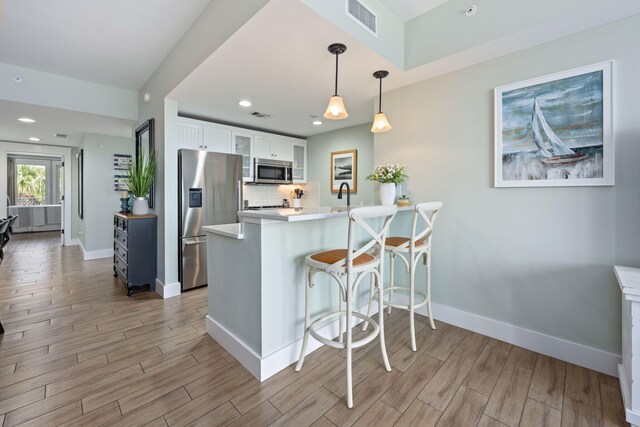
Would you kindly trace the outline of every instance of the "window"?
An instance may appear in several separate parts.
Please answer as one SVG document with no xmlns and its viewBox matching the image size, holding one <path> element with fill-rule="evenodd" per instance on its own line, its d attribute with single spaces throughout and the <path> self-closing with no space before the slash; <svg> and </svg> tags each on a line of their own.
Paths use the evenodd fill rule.
<svg viewBox="0 0 640 427">
<path fill-rule="evenodd" d="M 56 205 L 61 203 L 62 185 L 63 181 L 61 163 L 58 159 L 37 159 L 15 158 L 15 173 L 13 177 L 15 180 L 15 199 L 14 204 L 18 206 Z"/>
<path fill-rule="evenodd" d="M 16 176 L 17 178 L 17 205 L 21 206 L 36 205 L 44 205 L 46 202 L 46 167 L 41 165 L 18 164 Z"/>
</svg>

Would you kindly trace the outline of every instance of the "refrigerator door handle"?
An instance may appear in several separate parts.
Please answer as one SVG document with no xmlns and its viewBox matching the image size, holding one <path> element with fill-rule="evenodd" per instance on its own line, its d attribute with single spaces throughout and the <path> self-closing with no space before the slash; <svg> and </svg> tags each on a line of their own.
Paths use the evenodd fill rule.
<svg viewBox="0 0 640 427">
<path fill-rule="evenodd" d="M 192 245 L 205 243 L 206 241 L 206 237 L 196 237 L 194 238 L 183 238 L 182 240 L 184 245 L 187 246 Z"/>
<path fill-rule="evenodd" d="M 237 197 L 238 203 L 236 217 L 236 222 L 239 223 L 240 219 L 238 213 L 240 211 L 243 209 L 243 195 L 242 188 L 243 182 L 242 180 L 238 180 L 238 184 Z"/>
</svg>

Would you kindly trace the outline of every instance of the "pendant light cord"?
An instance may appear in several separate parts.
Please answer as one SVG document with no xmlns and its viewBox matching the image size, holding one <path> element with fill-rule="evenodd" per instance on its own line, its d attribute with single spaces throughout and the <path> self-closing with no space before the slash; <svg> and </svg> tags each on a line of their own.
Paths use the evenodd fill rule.
<svg viewBox="0 0 640 427">
<path fill-rule="evenodd" d="M 382 78 L 380 78 L 379 81 L 380 81 L 379 98 L 379 113 L 382 113 L 381 107 L 382 89 Z"/>
<path fill-rule="evenodd" d="M 336 66 L 335 85 L 335 92 L 334 96 L 338 96 L 338 54 L 336 54 Z"/>
</svg>

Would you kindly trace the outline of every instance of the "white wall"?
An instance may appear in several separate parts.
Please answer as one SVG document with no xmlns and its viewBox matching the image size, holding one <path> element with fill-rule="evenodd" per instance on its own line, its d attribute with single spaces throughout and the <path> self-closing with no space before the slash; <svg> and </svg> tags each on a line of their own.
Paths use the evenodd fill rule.
<svg viewBox="0 0 640 427">
<path fill-rule="evenodd" d="M 365 180 L 366 176 L 370 174 L 374 168 L 373 155 L 373 143 L 374 139 L 370 124 L 366 124 L 315 135 L 308 138 L 308 182 L 319 182 L 320 200 L 320 206 L 340 206 L 346 203 L 345 199 L 337 200 L 337 194 L 331 193 L 330 182 L 330 158 L 331 152 L 358 149 L 357 193 L 352 193 L 352 205 L 369 204 L 377 202 L 374 183 Z"/>
<path fill-rule="evenodd" d="M 110 256 L 109 252 L 112 248 L 113 242 L 113 213 L 119 211 L 120 206 L 119 193 L 114 190 L 113 154 L 134 154 L 134 146 L 133 139 L 89 134 L 85 134 L 81 147 L 84 151 L 84 218 L 81 226 L 84 234 L 81 240 L 85 253 L 94 252 L 98 256 Z M 77 215 L 77 206 L 74 202 L 74 215 Z M 77 202 L 77 196 L 74 201 Z"/>
<path fill-rule="evenodd" d="M 153 211 L 158 217 L 158 278 L 161 286 L 157 288 L 160 294 L 164 285 L 178 286 L 177 210 L 177 102 L 165 98 L 169 93 L 249 19 L 269 1 L 267 0 L 245 0 L 241 2 L 230 0 L 219 0 L 211 2 L 183 37 L 166 57 L 158 68 L 139 92 L 140 124 L 150 118 L 155 118 L 155 143 L 158 166 L 156 181 L 158 189 L 165 189 L 156 192 L 155 205 Z M 142 100 L 145 93 L 151 94 L 151 100 L 147 103 Z"/>
<path fill-rule="evenodd" d="M 394 127 L 391 132 L 375 135 L 375 163 L 397 160 L 406 165 L 410 178 L 406 190 L 417 201 L 443 200 L 444 206 L 435 228 L 433 259 L 433 299 L 437 303 L 606 351 L 620 354 L 620 293 L 612 271 L 613 263 L 640 266 L 640 240 L 637 233 L 640 215 L 640 123 L 638 116 L 640 53 L 640 17 L 634 17 L 387 93 L 384 98 L 385 111 Z M 493 188 L 493 87 L 603 61 L 614 58 L 614 120 L 616 147 L 616 187 L 512 188 Z"/>
</svg>

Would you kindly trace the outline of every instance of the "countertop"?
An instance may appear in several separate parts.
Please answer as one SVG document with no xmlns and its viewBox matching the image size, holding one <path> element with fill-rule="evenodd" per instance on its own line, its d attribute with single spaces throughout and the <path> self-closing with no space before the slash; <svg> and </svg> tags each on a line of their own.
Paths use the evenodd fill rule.
<svg viewBox="0 0 640 427">
<path fill-rule="evenodd" d="M 351 209 L 357 208 L 363 206 L 354 206 L 348 207 L 344 206 L 342 207 L 326 207 L 304 208 L 267 209 L 263 210 L 241 211 L 239 215 L 241 219 L 248 218 L 288 222 L 303 221 L 332 218 L 337 217 L 346 217 Z M 414 206 L 408 206 L 404 207 L 399 207 L 397 211 L 402 211 L 413 210 Z"/>
<path fill-rule="evenodd" d="M 272 209 L 240 211 L 238 214 L 242 222 L 246 219 L 255 220 L 264 220 L 286 222 L 293 222 L 326 219 L 341 217 L 347 217 L 349 210 L 363 206 L 353 206 L 349 208 L 345 207 L 326 207 L 304 208 L 295 209 L 295 208 Z M 244 239 L 244 232 L 242 223 L 235 223 L 233 224 L 227 224 L 208 226 L 202 227 L 205 232 L 216 234 L 235 239 Z M 412 211 L 415 207 L 411 205 L 412 206 L 398 207 L 398 212 L 407 211 Z"/>
</svg>

